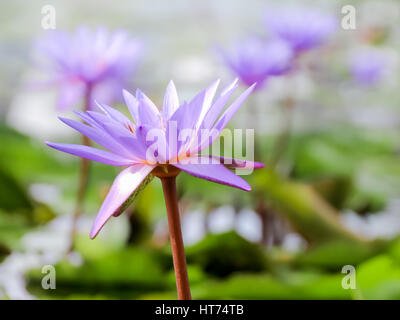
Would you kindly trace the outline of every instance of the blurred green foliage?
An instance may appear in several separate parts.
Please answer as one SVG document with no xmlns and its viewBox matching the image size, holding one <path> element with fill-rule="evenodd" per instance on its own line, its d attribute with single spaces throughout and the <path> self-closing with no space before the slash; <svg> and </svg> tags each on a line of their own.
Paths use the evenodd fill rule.
<svg viewBox="0 0 400 320">
<path fill-rule="evenodd" d="M 388 245 L 367 254 L 365 248 L 335 242 L 300 254 L 293 254 L 283 251 L 273 252 L 242 238 L 233 232 L 223 234 L 209 235 L 198 244 L 187 248 L 188 262 L 188 270 L 194 298 L 199 299 L 358 299 L 362 298 L 375 299 L 398 299 L 400 295 L 400 240 L 392 241 Z M 43 275 L 39 269 L 31 271 L 28 275 L 30 291 L 44 299 L 65 299 L 175 299 L 175 283 L 171 257 L 168 248 L 142 247 L 132 247 L 116 249 L 100 241 L 95 246 L 87 240 L 79 242 L 78 248 L 83 255 L 83 264 L 76 266 L 65 260 L 55 265 L 57 278 L 57 290 L 43 290 L 40 283 Z M 347 264 L 356 266 L 356 289 L 343 289 L 341 267 Z M 332 258 L 338 257 L 337 261 Z"/>
<path fill-rule="evenodd" d="M 309 249 L 292 254 L 279 248 L 269 249 L 248 241 L 233 232 L 209 235 L 197 244 L 186 248 L 189 274 L 194 298 L 211 299 L 360 299 L 397 299 L 400 294 L 399 274 L 400 256 L 400 241 L 366 241 L 346 230 L 338 220 L 338 209 L 349 207 L 363 212 L 362 208 L 378 208 L 384 205 L 387 199 L 396 195 L 399 171 L 396 151 L 397 145 L 391 136 L 342 129 L 318 132 L 295 136 L 285 157 L 286 161 L 294 164 L 288 178 L 267 168 L 255 172 L 249 179 L 254 189 L 254 193 L 246 193 L 181 174 L 178 180 L 181 202 L 192 208 L 211 209 L 228 203 L 239 209 L 262 197 L 290 221 L 291 225 L 309 241 Z M 64 298 L 69 299 L 176 299 L 175 283 L 169 246 L 157 248 L 150 244 L 149 226 L 165 216 L 161 186 L 156 178 L 141 192 L 131 206 L 132 232 L 144 234 L 127 247 L 112 247 L 101 241 L 78 240 L 77 250 L 82 256 L 82 265 L 75 265 L 65 259 L 56 264 L 57 278 L 57 291 L 44 291 L 40 284 L 43 274 L 38 270 L 32 270 L 28 275 L 30 292 L 44 299 Z M 0 126 L 0 138 L 6 142 L 0 152 L 0 190 L 3 196 L 0 202 L 0 259 L 10 253 L 9 248 L 18 248 L 18 238 L 54 217 L 54 209 L 31 198 L 27 187 L 31 182 L 54 183 L 63 186 L 63 201 L 73 202 L 77 161 L 49 151 L 40 143 L 4 126 Z M 88 202 L 89 207 L 98 207 L 102 197 L 102 189 L 108 187 L 116 171 L 108 166 L 93 165 Z M 341 287 L 341 267 L 347 264 L 357 266 L 358 290 L 346 290 Z M 384 175 L 392 177 L 393 184 L 386 184 L 382 189 L 377 181 Z M 16 159 L 12 163 L 5 159 Z M 139 244 L 146 240 L 147 245 Z"/>
<path fill-rule="evenodd" d="M 339 222 L 337 209 L 349 207 L 360 211 L 381 208 L 390 197 L 396 196 L 400 169 L 397 160 L 397 145 L 392 135 L 342 129 L 336 129 L 294 136 L 284 160 L 294 164 L 288 179 L 266 168 L 255 172 L 249 179 L 255 192 L 249 194 L 182 174 L 178 178 L 181 201 L 190 207 L 208 210 L 228 203 L 239 209 L 248 205 L 260 197 L 272 204 L 273 208 L 286 217 L 294 228 L 309 240 L 310 248 L 296 253 L 290 253 L 278 248 L 268 249 L 244 239 L 234 232 L 211 234 L 198 243 L 186 249 L 189 273 L 194 298 L 211 299 L 359 299 L 395 299 L 400 297 L 399 269 L 400 261 L 400 241 L 366 241 L 346 230 Z M 38 270 L 32 270 L 28 275 L 30 292 L 44 299 L 64 298 L 69 299 L 176 299 L 175 283 L 169 246 L 161 248 L 137 243 L 144 240 L 149 241 L 149 226 L 165 216 L 162 192 L 159 181 L 154 180 L 140 194 L 131 205 L 133 221 L 132 232 L 138 233 L 140 225 L 145 236 L 138 238 L 131 246 L 114 248 L 97 241 L 80 240 L 77 249 L 84 261 L 78 267 L 65 259 L 56 264 L 57 278 L 57 291 L 43 291 L 40 284 L 43 274 Z M 30 182 L 54 183 L 63 186 L 63 201 L 73 201 L 76 175 L 76 160 L 49 151 L 42 144 L 3 125 L 0 129 L 0 136 L 5 145 L 0 150 L 0 251 L 0 259 L 10 253 L 9 248 L 18 248 L 18 238 L 54 217 L 54 209 L 33 199 L 27 191 Z M 102 198 L 101 189 L 107 187 L 115 174 L 115 169 L 105 166 L 93 165 L 88 205 L 97 208 Z M 358 290 L 344 290 L 341 286 L 341 267 L 347 264 L 357 266 Z M 385 188 L 378 182 L 385 174 L 392 183 L 385 183 Z"/>
<path fill-rule="evenodd" d="M 228 232 L 219 234 L 211 234 L 206 238 L 186 250 L 187 259 L 189 263 L 198 264 L 202 269 L 208 273 L 218 277 L 224 277 L 234 272 L 247 271 L 261 271 L 267 266 L 265 255 L 263 249 L 258 245 L 247 241 L 234 232 Z"/>
<path fill-rule="evenodd" d="M 380 210 L 384 207 L 388 199 L 399 196 L 400 186 L 400 163 L 398 159 L 398 149 L 399 133 L 388 130 L 377 130 L 356 128 L 347 126 L 342 126 L 296 136 L 292 139 L 289 160 L 293 165 L 291 176 L 302 181 L 314 182 L 330 180 L 334 182 L 336 188 L 327 197 L 338 209 L 347 208 L 360 212 Z"/>
<path fill-rule="evenodd" d="M 389 200 L 400 198 L 400 133 L 397 119 L 387 119 L 398 115 L 400 100 L 397 76 L 375 86 L 362 88 L 353 83 L 346 60 L 347 53 L 360 46 L 388 49 L 398 56 L 398 29 L 393 2 L 377 1 L 363 7 L 363 1 L 354 1 L 361 23 L 355 32 L 339 32 L 326 47 L 304 55 L 295 69 L 300 79 L 281 78 L 281 83 L 268 79 L 265 91 L 253 94 L 235 117 L 234 121 L 253 113 L 261 125 L 276 131 L 284 95 L 295 95 L 293 121 L 293 130 L 286 133 L 279 163 L 275 171 L 270 163 L 279 132 L 262 136 L 256 127 L 255 160 L 265 162 L 267 167 L 244 177 L 254 189 L 249 193 L 205 181 L 183 173 L 178 176 L 178 192 L 183 213 L 193 209 L 209 214 L 212 210 L 224 205 L 232 206 L 237 213 L 243 208 L 257 210 L 260 204 L 281 218 L 306 240 L 304 247 L 294 252 L 285 250 L 283 246 L 266 247 L 246 240 L 233 231 L 219 234 L 208 234 L 202 241 L 186 248 L 189 275 L 194 299 L 400 299 L 400 238 L 367 240 L 343 227 L 340 216 L 344 209 L 363 215 L 385 210 Z M 208 54 L 210 44 L 226 45 L 241 33 L 253 32 L 260 33 L 260 12 L 273 1 L 252 1 L 226 11 L 226 3 L 202 2 L 181 8 L 181 3 L 160 3 L 155 11 L 143 1 L 122 1 L 111 10 L 108 1 L 98 1 L 96 15 L 91 2 L 71 1 L 62 10 L 63 29 L 71 30 L 84 21 L 92 26 L 104 25 L 112 29 L 124 26 L 131 35 L 146 39 L 146 54 L 129 89 L 140 87 L 161 107 L 165 79 L 173 78 L 182 92 L 181 98 L 186 98 L 212 77 L 226 77 L 218 62 Z M 26 275 L 29 292 L 42 299 L 176 299 L 174 272 L 166 234 L 155 240 L 154 229 L 167 220 L 160 182 L 155 178 L 131 203 L 127 203 L 122 218 L 129 224 L 127 237 L 121 229 L 112 230 L 114 218 L 95 241 L 90 241 L 87 234 L 78 235 L 75 255 L 81 256 L 81 261 L 72 255 L 63 257 L 55 266 L 57 274 L 57 290 L 43 290 L 41 286 L 42 274 L 40 269 L 32 270 Z M 42 141 L 21 133 L 2 122 L 0 126 L 0 264 L 11 253 L 24 254 L 22 237 L 43 227 L 55 217 L 72 214 L 75 204 L 79 159 L 50 149 Z M 19 104 L 31 107 L 30 94 L 23 85 L 31 72 L 30 49 L 32 39 L 43 32 L 37 21 L 38 5 L 15 1 L 0 11 L 3 34 L 0 96 L 2 121 L 8 118 Z M 91 177 L 85 203 L 85 215 L 95 215 L 119 169 L 91 162 Z M 356 267 L 357 290 L 344 290 L 341 284 L 344 275 L 340 270 L 345 264 Z M 55 187 L 58 195 L 42 194 L 38 198 L 32 190 L 35 185 Z M 374 115 L 391 124 L 387 127 L 378 121 L 378 127 L 365 125 L 362 120 L 370 121 L 370 106 Z M 34 93 L 32 103 L 47 103 L 41 95 Z M 80 143 L 81 137 L 77 134 L 63 142 Z M 23 121 L 33 113 L 12 115 Z M 332 1 L 325 6 L 337 11 L 338 3 Z M 35 28 L 20 28 L 21 25 L 35 25 Z M 117 242 L 113 237 L 116 232 L 120 237 Z M 349 118 L 360 116 L 361 122 Z M 371 16 L 371 8 L 379 13 Z"/>
<path fill-rule="evenodd" d="M 37 226 L 42 225 L 52 220 L 55 216 L 55 212 L 47 205 L 32 199 L 28 192 L 28 189 L 24 174 L 15 169 L 19 161 L 21 166 L 26 168 L 30 166 L 34 160 L 35 155 L 29 138 L 20 134 L 4 125 L 0 125 L 0 138 L 3 144 L 0 149 L 0 244 L 5 248 L 17 248 L 19 244 L 18 239 L 30 230 Z M 41 163 L 40 154 L 37 152 L 37 164 Z"/>
<path fill-rule="evenodd" d="M 336 240 L 343 240 L 351 242 L 359 242 L 363 240 L 343 227 L 339 221 L 337 213 L 334 208 L 324 201 L 310 186 L 283 178 L 278 174 L 270 170 L 266 169 L 259 172 L 254 180 L 256 190 L 258 194 L 262 193 L 272 204 L 277 211 L 285 215 L 297 231 L 308 240 L 312 242 L 318 242 Z"/>
</svg>

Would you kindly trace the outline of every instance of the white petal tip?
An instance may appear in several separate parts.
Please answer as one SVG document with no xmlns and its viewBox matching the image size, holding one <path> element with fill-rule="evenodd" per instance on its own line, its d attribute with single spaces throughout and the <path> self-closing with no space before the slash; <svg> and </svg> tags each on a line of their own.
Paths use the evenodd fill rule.
<svg viewBox="0 0 400 320">
<path fill-rule="evenodd" d="M 124 89 L 122 89 L 122 92 L 124 96 L 128 95 L 132 95 L 128 90 Z"/>
</svg>

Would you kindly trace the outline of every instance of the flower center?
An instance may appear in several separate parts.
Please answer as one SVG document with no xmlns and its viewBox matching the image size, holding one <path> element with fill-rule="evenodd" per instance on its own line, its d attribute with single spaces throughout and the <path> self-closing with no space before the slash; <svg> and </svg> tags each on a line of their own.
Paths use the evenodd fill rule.
<svg viewBox="0 0 400 320">
<path fill-rule="evenodd" d="M 181 170 L 175 167 L 168 164 L 164 165 L 159 165 L 155 168 L 153 170 L 151 173 L 155 176 L 159 178 L 164 178 L 175 177 L 179 174 Z"/>
<path fill-rule="evenodd" d="M 125 124 L 125 126 L 124 124 L 125 128 L 134 134 L 135 134 L 135 129 L 129 124 Z"/>
</svg>

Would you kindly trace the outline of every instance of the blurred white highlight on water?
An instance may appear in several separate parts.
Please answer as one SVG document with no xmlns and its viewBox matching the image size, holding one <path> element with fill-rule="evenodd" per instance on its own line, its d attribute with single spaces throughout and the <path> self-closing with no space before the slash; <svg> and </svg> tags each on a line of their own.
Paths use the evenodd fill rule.
<svg viewBox="0 0 400 320">
<path fill-rule="evenodd" d="M 24 275 L 27 271 L 37 268 L 41 269 L 45 265 L 52 265 L 56 263 L 65 256 L 69 246 L 69 240 L 68 236 L 70 231 L 71 221 L 71 217 L 67 216 L 62 216 L 55 219 L 45 226 L 34 232 L 27 233 L 21 240 L 21 252 L 15 251 L 10 254 L 0 265 L 0 294 L 7 298 L 19 300 L 32 299 L 36 299 L 26 289 L 26 285 Z M 71 263 L 78 264 L 82 262 L 81 258 L 77 256 L 79 252 L 70 258 Z M 84 220 L 89 220 L 89 218 L 82 217 L 78 226 L 80 227 L 86 224 Z"/>
<path fill-rule="evenodd" d="M 384 211 L 375 213 L 368 214 L 363 217 L 351 211 L 346 211 L 341 215 L 341 219 L 344 225 L 351 230 L 356 233 L 370 239 L 381 238 L 390 239 L 400 234 L 400 199 L 391 199 L 388 204 L 387 207 Z"/>
<path fill-rule="evenodd" d="M 231 230 L 233 230 L 235 226 L 235 212 L 233 208 L 229 206 L 223 206 L 219 208 L 218 208 L 210 213 L 208 217 L 208 227 L 210 232 L 214 233 L 218 233 L 225 232 Z"/>
<path fill-rule="evenodd" d="M 7 123 L 12 127 L 30 136 L 32 136 L 41 140 L 48 140 L 54 137 L 70 137 L 74 135 L 68 126 L 60 125 L 60 121 L 56 121 L 58 113 L 55 108 L 55 92 L 43 91 L 32 92 L 21 90 L 13 98 L 7 117 Z M 67 110 L 66 114 L 70 115 L 72 110 Z"/>
<path fill-rule="evenodd" d="M 298 234 L 293 232 L 294 233 L 289 233 L 285 236 L 283 240 L 282 247 L 286 250 L 292 252 L 297 252 L 305 249 L 307 245 L 306 241 Z"/>
<path fill-rule="evenodd" d="M 61 195 L 61 192 L 59 187 L 55 185 L 47 184 L 36 183 L 29 186 L 29 192 L 32 197 L 36 200 L 42 202 L 55 205 L 55 204 L 59 203 Z"/>
<path fill-rule="evenodd" d="M 183 216 L 182 221 L 182 227 L 183 237 L 185 245 L 189 245 L 193 244 L 197 242 L 203 238 L 205 234 L 206 218 L 203 212 L 199 211 L 189 211 Z"/>
<path fill-rule="evenodd" d="M 250 241 L 257 242 L 261 241 L 262 235 L 262 222 L 259 216 L 253 211 L 249 209 L 242 209 L 238 214 L 235 223 L 235 228 L 238 234 Z"/>
<path fill-rule="evenodd" d="M 183 57 L 174 64 L 172 68 L 173 69 L 173 73 L 178 81 L 187 82 L 201 82 L 213 78 L 213 66 L 209 59 L 203 58 L 205 57 L 201 55 L 197 56 L 194 55 L 192 56 Z"/>
</svg>

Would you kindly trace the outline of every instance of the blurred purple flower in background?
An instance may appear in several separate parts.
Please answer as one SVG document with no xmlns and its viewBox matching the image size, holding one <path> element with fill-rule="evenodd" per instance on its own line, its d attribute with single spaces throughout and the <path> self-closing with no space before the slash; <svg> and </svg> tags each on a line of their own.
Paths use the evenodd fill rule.
<svg viewBox="0 0 400 320">
<path fill-rule="evenodd" d="M 249 85 L 257 83 L 256 89 L 261 88 L 268 77 L 273 76 L 281 75 L 289 71 L 292 65 L 293 52 L 289 46 L 284 42 L 279 40 L 265 41 L 263 39 L 253 36 L 236 43 L 230 52 L 219 50 L 226 64 L 240 79 L 244 84 Z"/>
<path fill-rule="evenodd" d="M 254 88 L 254 84 L 244 92 L 220 115 L 228 100 L 232 95 L 237 87 L 237 79 L 225 88 L 217 99 L 212 101 L 220 81 L 215 81 L 206 89 L 202 91 L 188 103 L 180 104 L 175 87 L 172 80 L 166 90 L 162 112 L 160 112 L 151 100 L 138 89 L 135 96 L 124 90 L 124 98 L 134 122 L 118 111 L 105 105 L 97 104 L 103 113 L 92 111 L 76 112 L 88 125 L 68 119 L 60 119 L 65 123 L 110 151 L 81 145 L 54 143 L 47 142 L 47 145 L 58 150 L 95 161 L 115 166 L 128 166 L 116 178 L 99 212 L 92 229 L 91 238 L 95 237 L 99 231 L 109 218 L 117 212 L 124 203 L 154 169 L 166 174 L 170 171 L 184 171 L 193 176 L 245 190 L 250 192 L 251 188 L 248 183 L 227 168 L 261 168 L 263 164 L 249 161 L 233 159 L 229 161 L 219 156 L 199 156 L 197 153 L 206 148 L 215 140 Z M 149 134 L 157 136 L 157 150 L 151 150 L 152 143 L 149 139 Z M 212 137 L 201 135 L 202 129 L 211 130 Z M 187 138 L 181 141 L 182 134 Z M 175 130 L 176 136 L 172 135 Z"/>
<path fill-rule="evenodd" d="M 376 85 L 382 79 L 385 74 L 387 66 L 386 56 L 382 52 L 374 48 L 365 49 L 359 50 L 350 54 L 349 63 L 349 68 L 352 75 L 354 79 L 358 84 L 368 86 Z"/>
<path fill-rule="evenodd" d="M 273 35 L 289 43 L 290 45 L 296 53 L 311 49 L 324 43 L 335 31 L 338 24 L 337 20 L 333 15 L 327 14 L 315 9 L 307 7 L 285 7 L 273 10 L 272 10 L 266 14 L 265 21 L 269 32 Z"/>
<path fill-rule="evenodd" d="M 42 59 L 41 63 L 51 73 L 51 79 L 46 83 L 60 87 L 57 108 L 61 111 L 77 103 L 90 93 L 91 100 L 95 98 L 108 103 L 117 98 L 121 91 L 121 87 L 125 86 L 137 63 L 138 57 L 142 50 L 142 42 L 130 39 L 124 31 L 109 32 L 104 28 L 99 28 L 93 31 L 86 27 L 80 27 L 73 33 L 58 31 L 48 31 L 47 36 L 37 42 L 36 48 Z M 84 103 L 91 104 L 88 100 Z M 85 104 L 85 108 L 90 107 Z"/>
</svg>

